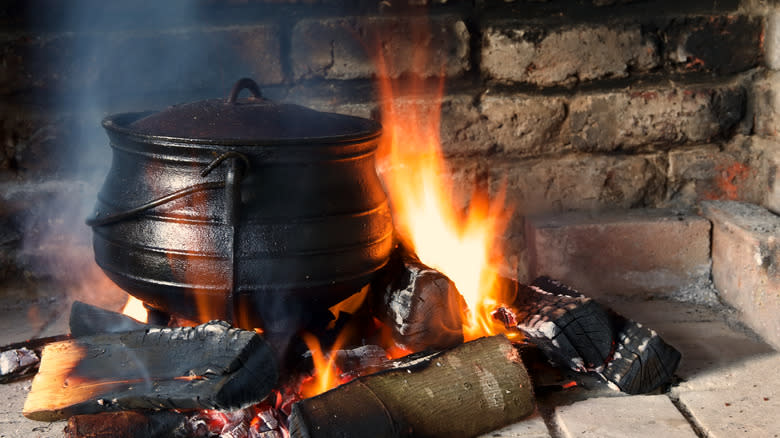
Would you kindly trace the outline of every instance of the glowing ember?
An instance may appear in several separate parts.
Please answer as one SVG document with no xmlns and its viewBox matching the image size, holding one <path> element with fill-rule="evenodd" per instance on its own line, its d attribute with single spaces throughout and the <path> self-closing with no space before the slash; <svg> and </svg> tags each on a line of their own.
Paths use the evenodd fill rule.
<svg viewBox="0 0 780 438">
<path fill-rule="evenodd" d="M 421 97 L 419 84 L 410 84 L 389 80 L 385 74 L 380 74 L 379 86 L 382 99 L 382 120 L 384 132 L 379 158 L 379 170 L 390 196 L 397 230 L 424 263 L 446 274 L 456 285 L 471 310 L 464 320 L 464 334 L 467 340 L 504 331 L 489 315 L 501 301 L 500 290 L 496 290 L 496 260 L 502 257 L 493 244 L 496 237 L 501 235 L 506 224 L 507 211 L 502 194 L 492 201 L 483 193 L 475 193 L 466 212 L 460 212 L 455 206 L 451 185 L 445 178 L 447 170 L 441 151 L 439 135 L 439 117 L 442 89 L 433 97 Z M 381 73 L 386 71 L 384 58 L 377 61 Z M 399 94 L 412 97 L 404 101 L 397 99 Z"/>
<path fill-rule="evenodd" d="M 128 296 L 128 300 L 120 313 L 135 319 L 140 322 L 145 323 L 148 321 L 148 310 L 144 306 L 142 301 L 132 296 Z"/>
</svg>

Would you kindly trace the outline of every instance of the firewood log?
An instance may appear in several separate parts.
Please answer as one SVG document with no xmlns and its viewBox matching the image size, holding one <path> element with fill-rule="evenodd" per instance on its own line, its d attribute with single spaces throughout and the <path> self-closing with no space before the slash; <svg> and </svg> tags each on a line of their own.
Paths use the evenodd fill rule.
<svg viewBox="0 0 780 438">
<path fill-rule="evenodd" d="M 617 337 L 616 346 L 612 359 L 606 366 L 603 372 L 603 376 L 618 387 L 621 391 L 631 394 L 640 394 L 650 392 L 671 382 L 681 359 L 681 353 L 665 342 L 657 332 L 631 320 L 615 315 L 613 319 L 617 322 Z"/>
<path fill-rule="evenodd" d="M 502 279 L 516 289 L 516 297 L 511 305 L 498 309 L 493 315 L 508 327 L 516 327 L 550 359 L 579 372 L 595 372 L 624 392 L 632 394 L 648 393 L 670 382 L 682 356 L 677 350 L 663 341 L 658 333 L 628 319 L 584 296 L 568 286 L 547 277 L 539 277 L 529 287 L 507 279 Z"/>
<path fill-rule="evenodd" d="M 392 338 L 395 343 L 411 351 L 436 350 L 452 347 L 463 342 L 462 323 L 462 314 L 466 304 L 453 282 L 444 274 L 427 266 L 399 244 L 384 271 L 372 285 L 376 316 L 385 324 L 391 328 Z"/>
<path fill-rule="evenodd" d="M 122 411 L 117 412 L 83 415 L 77 415 L 69 418 L 65 430 L 66 438 L 162 438 L 176 436 L 184 436 L 186 418 L 183 414 L 172 411 Z"/>
<path fill-rule="evenodd" d="M 12 382 L 31 376 L 37 372 L 40 362 L 40 358 L 43 348 L 48 344 L 65 340 L 70 339 L 70 335 L 57 335 L 47 337 L 30 339 L 25 341 L 10 344 L 0 347 L 0 384 Z"/>
<path fill-rule="evenodd" d="M 77 337 L 110 333 L 118 333 L 139 330 L 143 330 L 152 327 L 160 327 L 143 323 L 123 314 L 104 309 L 79 301 L 74 301 L 71 307 L 71 311 L 69 321 L 69 328 L 72 336 Z"/>
<path fill-rule="evenodd" d="M 534 397 L 530 380 L 517 351 L 504 336 L 494 336 L 469 342 L 444 352 L 427 356 L 413 355 L 406 360 L 400 360 L 401 367 L 361 377 L 318 396 L 300 401 L 293 406 L 290 418 L 290 432 L 292 437 L 318 438 L 323 437 L 471 437 L 517 421 L 534 411 Z"/>
<path fill-rule="evenodd" d="M 611 355 L 615 334 L 610 314 L 603 306 L 567 287 L 545 277 L 536 280 L 530 287 L 508 279 L 501 279 L 507 284 L 506 289 L 515 289 L 514 300 L 507 309 L 499 310 L 497 316 L 502 320 L 508 317 L 502 313 L 509 312 L 514 318 L 512 324 L 525 334 L 528 339 L 539 347 L 552 361 L 578 372 L 601 371 Z"/>
<path fill-rule="evenodd" d="M 273 353 L 267 343 L 256 333 L 232 328 L 225 322 L 213 321 L 196 327 L 149 329 L 130 332 L 89 336 L 48 345 L 43 352 L 40 370 L 34 380 L 23 410 L 23 415 L 35 420 L 50 421 L 74 415 L 120 410 L 169 408 L 174 409 L 234 409 L 262 400 L 276 384 L 278 372 Z"/>
</svg>

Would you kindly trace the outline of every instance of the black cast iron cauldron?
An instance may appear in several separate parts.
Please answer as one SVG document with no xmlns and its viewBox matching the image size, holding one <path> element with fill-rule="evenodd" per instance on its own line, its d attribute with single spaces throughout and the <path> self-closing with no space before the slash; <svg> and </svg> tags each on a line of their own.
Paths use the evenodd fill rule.
<svg viewBox="0 0 780 438">
<path fill-rule="evenodd" d="M 375 151 L 382 127 L 372 120 L 311 110 L 295 105 L 274 103 L 263 99 L 255 82 L 244 78 L 235 85 L 228 100 L 216 99 L 175 106 L 156 113 L 127 113 L 108 116 L 103 122 L 113 149 L 112 165 L 98 197 L 94 217 L 86 221 L 94 230 L 93 242 L 96 262 L 117 285 L 153 307 L 196 321 L 218 318 L 233 320 L 234 324 L 282 331 L 305 325 L 309 313 L 328 308 L 360 289 L 387 261 L 392 248 L 392 221 L 386 198 L 375 170 Z M 237 99 L 243 89 L 251 90 L 253 98 Z"/>
</svg>

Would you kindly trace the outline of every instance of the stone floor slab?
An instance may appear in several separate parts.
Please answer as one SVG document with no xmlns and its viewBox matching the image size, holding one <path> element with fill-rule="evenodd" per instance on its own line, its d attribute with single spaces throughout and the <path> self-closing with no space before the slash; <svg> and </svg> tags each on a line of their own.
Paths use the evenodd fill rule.
<svg viewBox="0 0 780 438">
<path fill-rule="evenodd" d="M 709 438 L 754 437 L 780 437 L 780 392 L 776 385 L 759 385 L 754 386 L 734 388 L 719 390 L 683 392 L 679 396 L 679 401 L 696 426 L 700 430 Z"/>
<path fill-rule="evenodd" d="M 537 412 L 530 417 L 522 421 L 495 431 L 483 435 L 478 438 L 552 438 L 542 417 Z"/>
<path fill-rule="evenodd" d="M 664 395 L 643 396 L 596 398 L 556 408 L 555 421 L 565 438 L 620 438 L 629 437 L 640 438 L 644 437 L 653 438 L 696 438 L 697 436 L 688 422 L 676 408 L 668 397 Z"/>
<path fill-rule="evenodd" d="M 637 300 L 611 299 L 603 302 L 618 312 L 657 331 L 664 340 L 682 353 L 682 359 L 676 375 L 684 379 L 689 379 L 708 371 L 718 369 L 743 362 L 751 358 L 763 356 L 775 350 L 745 328 L 735 327 L 733 312 L 725 308 L 716 308 L 668 300 Z"/>
</svg>

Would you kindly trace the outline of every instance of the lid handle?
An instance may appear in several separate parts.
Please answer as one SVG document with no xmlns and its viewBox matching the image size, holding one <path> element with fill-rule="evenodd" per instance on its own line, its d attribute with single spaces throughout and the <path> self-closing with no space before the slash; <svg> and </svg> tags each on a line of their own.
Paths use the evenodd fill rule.
<svg viewBox="0 0 780 438">
<path fill-rule="evenodd" d="M 249 78 L 241 78 L 236 82 L 232 88 L 229 96 L 226 102 L 229 104 L 235 104 L 239 94 L 242 90 L 247 89 L 252 93 L 254 97 L 259 99 L 263 99 L 263 97 L 259 87 L 253 79 Z"/>
</svg>

